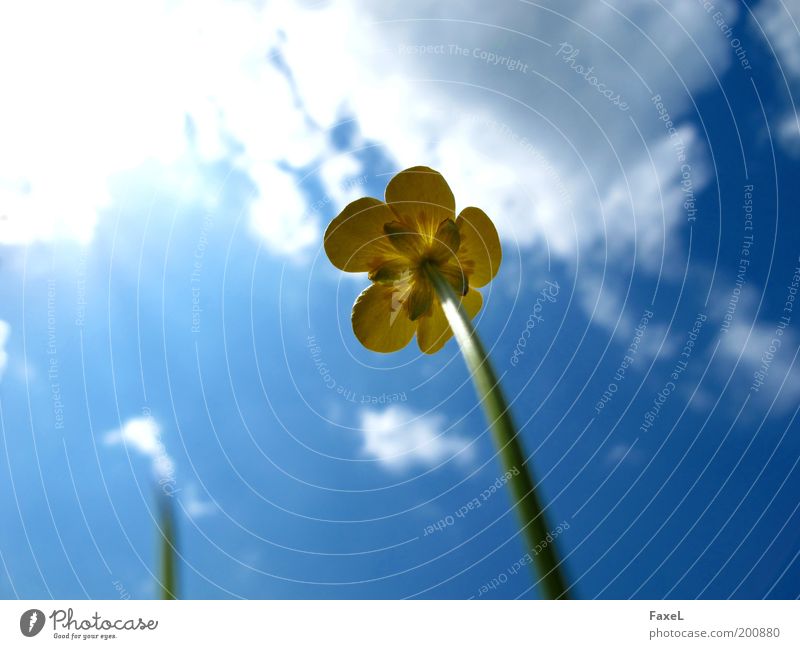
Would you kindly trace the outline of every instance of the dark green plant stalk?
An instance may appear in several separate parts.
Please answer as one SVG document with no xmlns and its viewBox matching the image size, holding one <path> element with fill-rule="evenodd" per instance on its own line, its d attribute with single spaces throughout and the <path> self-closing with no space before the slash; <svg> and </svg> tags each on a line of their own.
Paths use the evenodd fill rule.
<svg viewBox="0 0 800 649">
<path fill-rule="evenodd" d="M 158 585 L 160 590 L 160 599 L 178 599 L 177 580 L 177 563 L 176 556 L 177 552 L 175 522 L 172 504 L 166 496 L 159 494 L 160 534 L 160 563 L 161 577 Z"/>
<path fill-rule="evenodd" d="M 426 269 L 469 370 L 489 423 L 505 469 L 510 478 L 508 485 L 521 522 L 525 541 L 539 577 L 539 583 L 543 596 L 548 599 L 569 599 L 569 588 L 561 567 L 554 540 L 546 541 L 549 531 L 545 513 L 535 487 L 518 434 L 512 420 L 510 410 L 488 356 L 468 316 L 464 311 L 450 284 L 433 265 L 426 265 Z"/>
</svg>

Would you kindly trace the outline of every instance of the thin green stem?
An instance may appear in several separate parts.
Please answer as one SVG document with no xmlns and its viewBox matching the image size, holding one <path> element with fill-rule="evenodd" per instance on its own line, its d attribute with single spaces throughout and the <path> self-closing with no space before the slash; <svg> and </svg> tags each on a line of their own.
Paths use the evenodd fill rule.
<svg viewBox="0 0 800 649">
<path fill-rule="evenodd" d="M 176 538 L 175 522 L 171 504 L 165 495 L 159 493 L 160 529 L 160 565 L 161 576 L 159 585 L 160 591 L 160 599 L 178 599 L 177 591 Z"/>
<path fill-rule="evenodd" d="M 554 539 L 538 494 L 516 429 L 513 423 L 509 407 L 488 356 L 468 316 L 463 309 L 451 286 L 434 265 L 426 265 L 426 271 L 433 285 L 469 370 L 489 423 L 507 475 L 512 498 L 520 519 L 528 552 L 538 572 L 540 588 L 546 599 L 569 599 L 569 588 L 561 567 Z"/>
</svg>

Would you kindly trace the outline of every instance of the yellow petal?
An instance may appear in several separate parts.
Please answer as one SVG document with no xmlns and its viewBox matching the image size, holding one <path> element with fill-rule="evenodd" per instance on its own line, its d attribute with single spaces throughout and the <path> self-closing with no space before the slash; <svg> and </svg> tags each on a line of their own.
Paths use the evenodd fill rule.
<svg viewBox="0 0 800 649">
<path fill-rule="evenodd" d="M 379 284 L 373 284 L 360 294 L 354 305 L 352 313 L 352 324 L 355 335 L 364 346 L 372 351 L 384 353 L 394 352 L 406 346 L 413 336 L 416 326 L 409 319 L 405 304 L 411 287 L 411 283 L 406 283 L 404 288 L 400 289 L 396 287 Z"/>
<path fill-rule="evenodd" d="M 463 307 L 471 319 L 474 319 L 482 307 L 482 297 L 481 293 L 471 288 L 466 295 L 462 298 L 461 303 Z"/>
<path fill-rule="evenodd" d="M 434 292 L 433 287 L 428 279 L 423 276 L 418 276 L 409 295 L 408 302 L 408 310 L 409 318 L 414 321 L 430 312 L 431 307 L 434 300 Z"/>
<path fill-rule="evenodd" d="M 455 219 L 455 200 L 452 192 L 441 174 L 427 167 L 418 166 L 404 170 L 392 178 L 386 189 L 386 201 L 403 222 L 410 226 L 415 226 L 418 231 L 430 240 L 432 240 L 441 222 L 446 219 Z"/>
<path fill-rule="evenodd" d="M 432 244 L 430 253 L 434 259 L 441 264 L 445 264 L 450 261 L 455 261 L 456 256 L 460 246 L 460 233 L 454 220 L 446 219 L 439 224 L 435 235 L 435 239 Z"/>
<path fill-rule="evenodd" d="M 386 237 L 383 228 L 384 224 L 397 218 L 386 204 L 374 198 L 366 197 L 357 200 L 347 205 L 344 209 L 329 225 L 324 236 L 324 248 L 331 262 L 339 269 L 350 272 L 359 272 L 368 271 L 378 267 L 384 261 L 398 256 Z"/>
<path fill-rule="evenodd" d="M 424 252 L 426 248 L 422 235 L 414 228 L 400 221 L 394 220 L 385 224 L 383 230 L 389 241 L 397 253 L 410 260 L 417 260 Z"/>
<path fill-rule="evenodd" d="M 458 252 L 458 258 L 469 278 L 470 285 L 480 287 L 489 283 L 499 270 L 502 258 L 502 251 L 498 235 L 495 226 L 486 214 L 480 209 L 473 207 L 466 207 L 459 215 L 456 221 L 461 237 L 461 245 Z"/>
<path fill-rule="evenodd" d="M 452 331 L 447 321 L 442 308 L 438 300 L 433 301 L 431 315 L 420 317 L 417 333 L 417 340 L 420 350 L 430 355 L 440 350 L 452 335 Z M 465 297 L 460 302 L 470 318 L 474 318 L 482 306 L 482 295 L 477 291 L 471 288 Z"/>
<path fill-rule="evenodd" d="M 409 266 L 408 260 L 401 258 L 386 261 L 369 272 L 368 278 L 372 281 L 384 284 L 393 284 L 398 282 L 409 281 L 412 279 L 412 272 Z"/>
<path fill-rule="evenodd" d="M 466 295 L 469 288 L 469 281 L 458 261 L 454 260 L 453 262 L 439 268 L 439 272 L 444 276 L 458 296 Z"/>
</svg>

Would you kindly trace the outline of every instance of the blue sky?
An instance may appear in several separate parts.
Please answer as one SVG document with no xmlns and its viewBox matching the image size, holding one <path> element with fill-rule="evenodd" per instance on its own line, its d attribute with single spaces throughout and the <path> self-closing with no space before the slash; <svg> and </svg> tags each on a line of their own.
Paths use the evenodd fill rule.
<svg viewBox="0 0 800 649">
<path fill-rule="evenodd" d="M 476 323 L 512 403 L 576 595 L 585 598 L 797 598 L 800 574 L 798 310 L 792 300 L 800 283 L 797 217 L 800 135 L 794 102 L 800 88 L 800 4 L 793 2 L 687 2 L 461 3 L 342 3 L 152 2 L 121 12 L 97 1 L 79 7 L 42 3 L 0 10 L 0 62 L 0 84 L 12 90 L 0 113 L 0 431 L 0 597 L 11 598 L 153 597 L 156 566 L 156 496 L 171 493 L 178 517 L 182 596 L 189 598 L 536 598 L 530 573 L 513 568 L 525 552 L 506 491 L 490 489 L 503 472 L 454 341 L 433 357 L 420 354 L 415 344 L 387 357 L 362 348 L 351 331 L 349 309 L 368 279 L 333 269 L 320 245 L 325 224 L 351 199 L 380 196 L 394 172 L 421 163 L 443 172 L 460 207 L 481 206 L 496 222 L 504 247 L 503 267 L 488 287 Z M 488 489 L 491 495 L 463 516 L 455 514 Z"/>
</svg>

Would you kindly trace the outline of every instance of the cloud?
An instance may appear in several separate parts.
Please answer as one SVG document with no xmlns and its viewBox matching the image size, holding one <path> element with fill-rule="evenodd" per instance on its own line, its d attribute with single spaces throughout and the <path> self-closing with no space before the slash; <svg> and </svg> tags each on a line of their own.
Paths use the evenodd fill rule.
<svg viewBox="0 0 800 649">
<path fill-rule="evenodd" d="M 8 362 L 8 355 L 5 348 L 10 334 L 10 326 L 6 321 L 0 320 L 0 377 L 1 379 Z"/>
<path fill-rule="evenodd" d="M 360 427 L 363 438 L 363 454 L 376 459 L 385 466 L 393 470 L 402 470 L 414 465 L 433 467 L 451 458 L 461 462 L 471 461 L 473 452 L 468 440 L 458 436 L 447 430 L 446 419 L 442 414 L 420 414 L 401 406 L 390 406 L 383 410 L 366 409 L 361 411 Z"/>
<path fill-rule="evenodd" d="M 218 508 L 213 502 L 202 497 L 199 489 L 196 484 L 190 483 L 182 492 L 180 496 L 181 503 L 188 516 L 193 519 L 197 519 L 212 515 L 218 512 Z"/>
<path fill-rule="evenodd" d="M 253 165 L 250 169 L 251 177 L 258 187 L 258 196 L 254 198 L 250 205 L 250 222 L 252 230 L 263 240 L 268 249 L 275 253 L 293 256 L 302 252 L 317 242 L 321 225 L 317 217 L 308 213 L 304 197 L 299 193 L 295 181 L 286 173 L 269 164 Z"/>
<path fill-rule="evenodd" d="M 796 78 L 800 78 L 800 32 L 797 27 L 800 22 L 800 0 L 782 0 L 778 2 L 761 2 L 754 10 L 754 15 L 767 37 L 771 46 L 775 51 L 783 68 L 784 73 Z"/>
<path fill-rule="evenodd" d="M 613 3 L 613 8 L 589 1 L 572 3 L 568 10 L 559 3 L 545 3 L 553 12 L 520 3 L 454 9 L 447 21 L 429 4 L 412 0 L 403 3 L 330 5 L 287 20 L 283 52 L 306 111 L 319 124 L 330 124 L 343 115 L 353 116 L 365 141 L 381 142 L 400 167 L 423 163 L 443 169 L 460 205 L 479 204 L 492 214 L 505 240 L 526 246 L 543 241 L 559 256 L 575 258 L 576 246 L 604 239 L 629 247 L 637 236 L 648 249 L 663 232 L 662 222 L 674 222 L 683 211 L 680 193 L 680 168 L 650 99 L 654 93 L 663 95 L 677 124 L 690 103 L 688 94 L 707 86 L 730 63 L 730 49 L 716 24 L 697 3 L 666 2 L 663 9 L 629 1 Z M 571 42 L 585 68 L 591 66 L 603 84 L 627 91 L 628 113 L 621 113 L 556 54 L 559 42 Z M 528 62 L 531 71 L 512 71 L 484 62 L 481 52 Z M 719 8 L 731 21 L 737 16 L 736 4 L 720 1 Z M 417 45 L 438 45 L 442 49 L 426 55 Z M 525 32 L 548 38 L 550 47 L 525 36 Z M 625 203 L 624 216 L 606 210 Z M 694 142 L 696 134 L 685 126 L 681 132 Z M 630 124 L 633 118 L 642 132 L 644 143 Z M 703 151 L 696 147 L 698 169 L 703 163 Z M 451 45 L 458 45 L 465 53 L 452 54 Z M 577 25 L 558 15 L 565 10 Z M 324 58 L 310 56 L 311 51 L 324 51 Z M 651 166 L 647 147 L 655 146 Z M 704 44 L 701 55 L 691 41 Z"/>
<path fill-rule="evenodd" d="M 444 21 L 439 6 L 420 0 L 376 4 L 364 0 L 336 3 L 247 3 L 146 0 L 122 12 L 96 0 L 76 6 L 52 1 L 3 6 L 0 12 L 0 60 L 23 62 L 0 67 L 0 86 L 26 101 L 8 102 L 0 128 L 0 243 L 21 243 L 59 237 L 90 241 L 98 212 L 109 204 L 108 178 L 153 159 L 173 166 L 188 154 L 204 162 L 226 160 L 248 175 L 256 188 L 249 205 L 251 230 L 273 253 L 294 256 L 319 244 L 322 222 L 307 206 L 299 169 L 317 178 L 334 211 L 358 192 L 343 189 L 362 164 L 350 152 L 333 151 L 328 132 L 344 119 L 353 119 L 363 144 L 377 143 L 401 167 L 424 163 L 443 169 L 461 205 L 478 204 L 493 216 L 505 241 L 526 246 L 544 244 L 560 257 L 575 260 L 581 246 L 606 240 L 628 247 L 637 237 L 649 248 L 662 235 L 662 222 L 674 222 L 682 209 L 675 199 L 676 165 L 644 169 L 649 145 L 661 156 L 664 130 L 649 100 L 655 92 L 668 99 L 671 116 L 677 121 L 690 105 L 689 95 L 708 85 L 731 61 L 730 45 L 699 3 L 671 0 L 652 7 L 630 0 L 599 4 L 590 0 L 572 3 L 454 5 Z M 623 114 L 557 54 L 560 43 L 569 43 L 606 86 L 624 91 L 629 111 Z M 529 65 L 525 73 L 491 64 L 484 53 L 513 58 Z M 437 43 L 449 47 L 444 54 L 420 54 L 412 46 Z M 716 4 L 731 22 L 737 17 L 736 3 L 720 0 Z M 607 211 L 624 203 L 628 208 L 621 216 Z M 450 43 L 460 46 L 466 54 L 450 54 Z M 642 131 L 643 143 L 631 126 L 632 119 Z M 638 181 L 631 191 L 626 174 Z"/>
<path fill-rule="evenodd" d="M 190 518 L 197 519 L 212 515 L 218 511 L 217 506 L 211 501 L 203 497 L 197 484 L 190 482 L 181 488 L 175 488 L 175 462 L 169 454 L 161 438 L 161 429 L 153 416 L 145 416 L 128 419 L 120 429 L 108 432 L 104 437 L 104 442 L 109 445 L 123 445 L 148 459 L 153 473 L 165 494 L 169 496 L 178 496 L 182 507 Z"/>
<path fill-rule="evenodd" d="M 302 192 L 281 165 L 303 166 L 325 150 L 323 134 L 306 120 L 298 106 L 289 80 L 269 57 L 280 38 L 275 17 L 247 3 L 144 1 L 127 9 L 111 10 L 107 3 L 97 0 L 75 5 L 41 1 L 0 10 L 0 83 L 8 97 L 0 125 L 0 243 L 19 244 L 63 238 L 89 243 L 100 211 L 110 204 L 109 179 L 154 159 L 167 168 L 192 155 L 204 162 L 226 160 L 250 176 L 259 190 L 253 204 L 254 231 L 276 249 L 290 254 L 311 240 L 304 222 Z"/>
<path fill-rule="evenodd" d="M 132 449 L 150 460 L 153 473 L 159 481 L 170 481 L 174 479 L 174 463 L 167 451 L 161 439 L 161 430 L 154 418 L 150 416 L 144 416 L 128 419 L 120 429 L 107 433 L 104 437 L 105 443 L 109 445 L 123 445 L 128 449 Z"/>
<path fill-rule="evenodd" d="M 753 19 L 756 23 L 754 32 L 760 35 L 762 29 L 769 45 L 774 51 L 779 67 L 775 78 L 776 87 L 782 89 L 787 81 L 790 85 L 790 92 L 797 95 L 800 90 L 800 8 L 800 0 L 783 0 L 779 2 L 760 2 L 753 11 Z M 800 124 L 793 98 L 789 95 L 781 104 L 779 109 L 783 114 L 776 120 L 777 126 L 771 130 L 777 141 L 788 155 L 800 156 Z"/>
<path fill-rule="evenodd" d="M 693 127 L 684 126 L 677 129 L 674 137 L 664 136 L 654 141 L 646 152 L 628 168 L 626 175 L 615 180 L 604 194 L 602 202 L 604 225 L 613 236 L 604 237 L 609 257 L 618 257 L 620 253 L 627 252 L 632 259 L 633 249 L 624 249 L 633 243 L 633 237 L 618 237 L 618 233 L 629 231 L 636 232 L 637 255 L 640 262 L 654 270 L 658 269 L 662 260 L 663 247 L 673 231 L 692 214 L 693 196 L 705 187 L 711 175 L 696 131 Z"/>
<path fill-rule="evenodd" d="M 783 116 L 779 121 L 774 131 L 778 140 L 785 151 L 790 154 L 796 156 L 800 155 L 800 118 L 793 112 Z"/>
<path fill-rule="evenodd" d="M 786 329 L 779 335 L 775 324 L 745 324 L 733 323 L 725 334 L 721 334 L 720 355 L 731 362 L 740 361 L 743 371 L 738 377 L 739 384 L 750 389 L 754 384 L 755 373 L 758 372 L 764 383 L 757 391 L 750 391 L 751 398 L 763 405 L 770 405 L 774 402 L 774 409 L 781 413 L 793 410 L 800 399 L 800 369 L 796 364 L 793 357 L 797 350 L 797 339 Z"/>
</svg>

